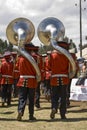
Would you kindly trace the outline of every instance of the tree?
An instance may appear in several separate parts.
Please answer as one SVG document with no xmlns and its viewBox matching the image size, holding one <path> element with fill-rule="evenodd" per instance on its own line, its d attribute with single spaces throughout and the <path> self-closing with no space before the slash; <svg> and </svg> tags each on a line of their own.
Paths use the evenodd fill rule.
<svg viewBox="0 0 87 130">
<path fill-rule="evenodd" d="M 4 42 L 1 38 L 0 41 L 0 53 L 3 54 L 5 49 L 7 48 L 7 41 L 5 40 Z"/>
<path fill-rule="evenodd" d="M 0 53 L 2 54 L 7 50 L 12 51 L 13 45 L 12 44 L 7 42 L 7 40 L 3 41 L 4 40 L 0 39 Z"/>
</svg>

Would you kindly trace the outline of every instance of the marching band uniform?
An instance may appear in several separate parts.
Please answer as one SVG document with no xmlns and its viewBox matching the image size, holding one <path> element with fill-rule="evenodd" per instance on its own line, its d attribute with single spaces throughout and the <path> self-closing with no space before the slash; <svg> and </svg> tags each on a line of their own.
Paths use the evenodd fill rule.
<svg viewBox="0 0 87 130">
<path fill-rule="evenodd" d="M 47 54 L 42 54 L 42 60 L 41 73 L 41 81 L 43 85 L 44 92 L 45 94 L 46 88 L 46 83 L 45 79 L 46 77 L 45 68 L 46 64 L 46 60 L 45 60 L 47 56 Z"/>
<path fill-rule="evenodd" d="M 36 108 L 40 108 L 40 96 L 41 94 L 40 94 L 40 85 L 42 90 L 43 89 L 42 91 L 44 91 L 44 86 L 45 86 L 44 84 L 45 84 L 45 58 L 47 55 L 39 55 L 37 56 L 37 63 L 41 73 L 41 81 L 40 82 L 39 81 L 36 89 L 36 94 L 35 94 L 35 106 L 36 106 Z M 43 85 L 43 86 L 42 86 Z M 43 87 L 43 88 L 42 88 Z"/>
<path fill-rule="evenodd" d="M 2 77 L 1 78 L 1 87 L 2 85 L 1 94 L 2 102 L 2 106 L 4 106 L 5 101 L 9 107 L 10 103 L 11 105 L 11 95 L 12 91 L 13 77 L 13 63 L 11 57 L 11 53 L 9 52 L 5 52 L 4 57 L 5 58 L 2 62 L 0 70 L 1 72 Z"/>
<path fill-rule="evenodd" d="M 20 56 L 18 60 L 18 65 L 20 73 L 20 75 L 17 85 L 19 88 L 19 96 L 18 94 L 19 99 L 18 104 L 18 115 L 17 120 L 21 121 L 19 120 L 21 120 L 24 113 L 25 107 L 27 101 L 27 97 L 29 101 L 28 107 L 29 111 L 29 120 L 35 120 L 37 119 L 33 116 L 34 114 L 34 104 L 35 90 L 37 86 L 36 73 L 35 69 L 34 68 L 28 60 L 22 56 Z M 31 44 L 25 44 L 25 50 L 29 53 L 31 52 L 33 47 L 36 47 L 31 45 Z"/>
<path fill-rule="evenodd" d="M 11 52 L 13 59 L 14 66 L 13 73 L 14 80 L 13 87 L 13 96 L 14 98 L 18 96 L 18 89 L 17 84 L 19 77 L 19 71 L 17 65 L 16 67 L 17 61 L 17 52 Z"/>
<path fill-rule="evenodd" d="M 68 70 L 69 66 L 69 61 L 66 56 L 58 51 L 54 50 L 51 54 L 50 57 L 50 61 L 51 77 L 50 81 L 51 87 L 51 108 L 52 110 L 50 116 L 53 120 L 54 118 L 58 108 L 58 101 L 60 98 L 60 109 L 59 107 L 61 119 L 66 119 L 65 112 L 66 114 L 66 104 L 67 90 L 67 86 L 69 83 L 69 79 L 68 74 L 69 74 Z M 67 43 L 63 42 L 58 42 L 58 45 L 64 48 L 65 49 L 67 49 L 69 45 Z"/>
<path fill-rule="evenodd" d="M 47 57 L 45 59 L 45 78 L 46 92 L 46 98 L 49 102 L 51 93 L 50 81 L 51 73 L 49 64 L 50 56 L 51 52 L 49 50 L 47 53 Z"/>
<path fill-rule="evenodd" d="M 41 96 L 40 91 L 40 86 L 41 82 L 42 81 L 38 82 L 35 92 L 35 104 L 36 108 L 40 108 L 40 94 Z M 32 57 L 34 58 L 40 70 L 41 70 L 40 67 L 41 69 L 41 64 L 40 59 L 41 61 L 41 56 L 37 53 L 38 51 L 38 47 L 35 47 L 35 49 L 33 49 Z"/>
<path fill-rule="evenodd" d="M 1 69 L 1 65 L 3 60 L 3 57 L 0 53 L 0 67 Z M 0 98 L 1 96 L 1 72 L 0 74 Z"/>
</svg>

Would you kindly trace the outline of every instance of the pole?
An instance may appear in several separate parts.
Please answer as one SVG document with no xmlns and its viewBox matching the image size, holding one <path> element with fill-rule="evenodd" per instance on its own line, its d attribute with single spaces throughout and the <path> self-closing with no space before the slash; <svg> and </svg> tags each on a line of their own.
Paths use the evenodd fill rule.
<svg viewBox="0 0 87 130">
<path fill-rule="evenodd" d="M 79 6 L 80 10 L 79 8 L 80 14 L 80 57 L 82 57 L 82 3 L 81 2 L 83 1 L 80 0 L 79 3 L 80 8 Z"/>
</svg>

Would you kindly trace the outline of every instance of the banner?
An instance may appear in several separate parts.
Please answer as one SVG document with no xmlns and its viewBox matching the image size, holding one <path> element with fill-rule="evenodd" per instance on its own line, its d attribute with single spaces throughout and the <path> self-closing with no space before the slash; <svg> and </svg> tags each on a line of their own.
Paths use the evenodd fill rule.
<svg viewBox="0 0 87 130">
<path fill-rule="evenodd" d="M 70 100 L 83 101 L 87 101 L 87 79 L 85 79 L 84 86 L 82 85 L 76 85 L 76 83 L 78 79 L 79 78 L 73 78 L 71 82 L 70 91 Z"/>
</svg>

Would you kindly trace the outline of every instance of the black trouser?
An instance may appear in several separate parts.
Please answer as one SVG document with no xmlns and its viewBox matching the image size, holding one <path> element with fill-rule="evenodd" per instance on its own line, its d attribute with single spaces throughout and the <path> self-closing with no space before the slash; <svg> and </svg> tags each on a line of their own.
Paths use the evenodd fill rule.
<svg viewBox="0 0 87 130">
<path fill-rule="evenodd" d="M 39 107 L 40 107 L 40 83 L 42 82 L 38 82 L 38 85 L 35 92 L 35 105 Z"/>
<path fill-rule="evenodd" d="M 35 88 L 21 87 L 19 89 L 19 96 L 18 109 L 18 113 L 22 113 L 23 116 L 24 113 L 25 107 L 26 105 L 27 99 L 28 97 L 29 102 L 28 106 L 29 112 L 29 116 L 33 116 L 34 112 L 34 102 L 35 92 Z"/>
<path fill-rule="evenodd" d="M 70 91 L 71 87 L 70 89 L 71 85 L 71 80 L 72 82 L 71 78 L 70 81 L 67 87 L 67 97 L 69 100 L 70 96 Z"/>
<path fill-rule="evenodd" d="M 13 97 L 17 97 L 18 95 L 18 87 L 16 86 L 18 81 L 18 79 L 14 79 L 13 90 Z"/>
<path fill-rule="evenodd" d="M 50 79 L 46 79 L 46 87 L 47 93 L 49 91 L 50 93 L 51 88 L 50 83 Z"/>
<path fill-rule="evenodd" d="M 10 106 L 11 100 L 12 88 L 12 84 L 3 84 L 1 88 L 1 94 L 2 102 L 6 102 L 8 106 L 9 104 Z"/>
<path fill-rule="evenodd" d="M 59 86 L 51 86 L 51 99 L 52 107 L 51 105 L 52 109 L 56 109 L 57 110 L 59 103 L 58 105 L 59 98 L 60 100 L 60 109 L 59 107 L 60 111 L 60 115 L 63 116 L 65 116 L 66 110 L 66 104 L 67 90 L 67 85 L 63 85 Z"/>
</svg>

